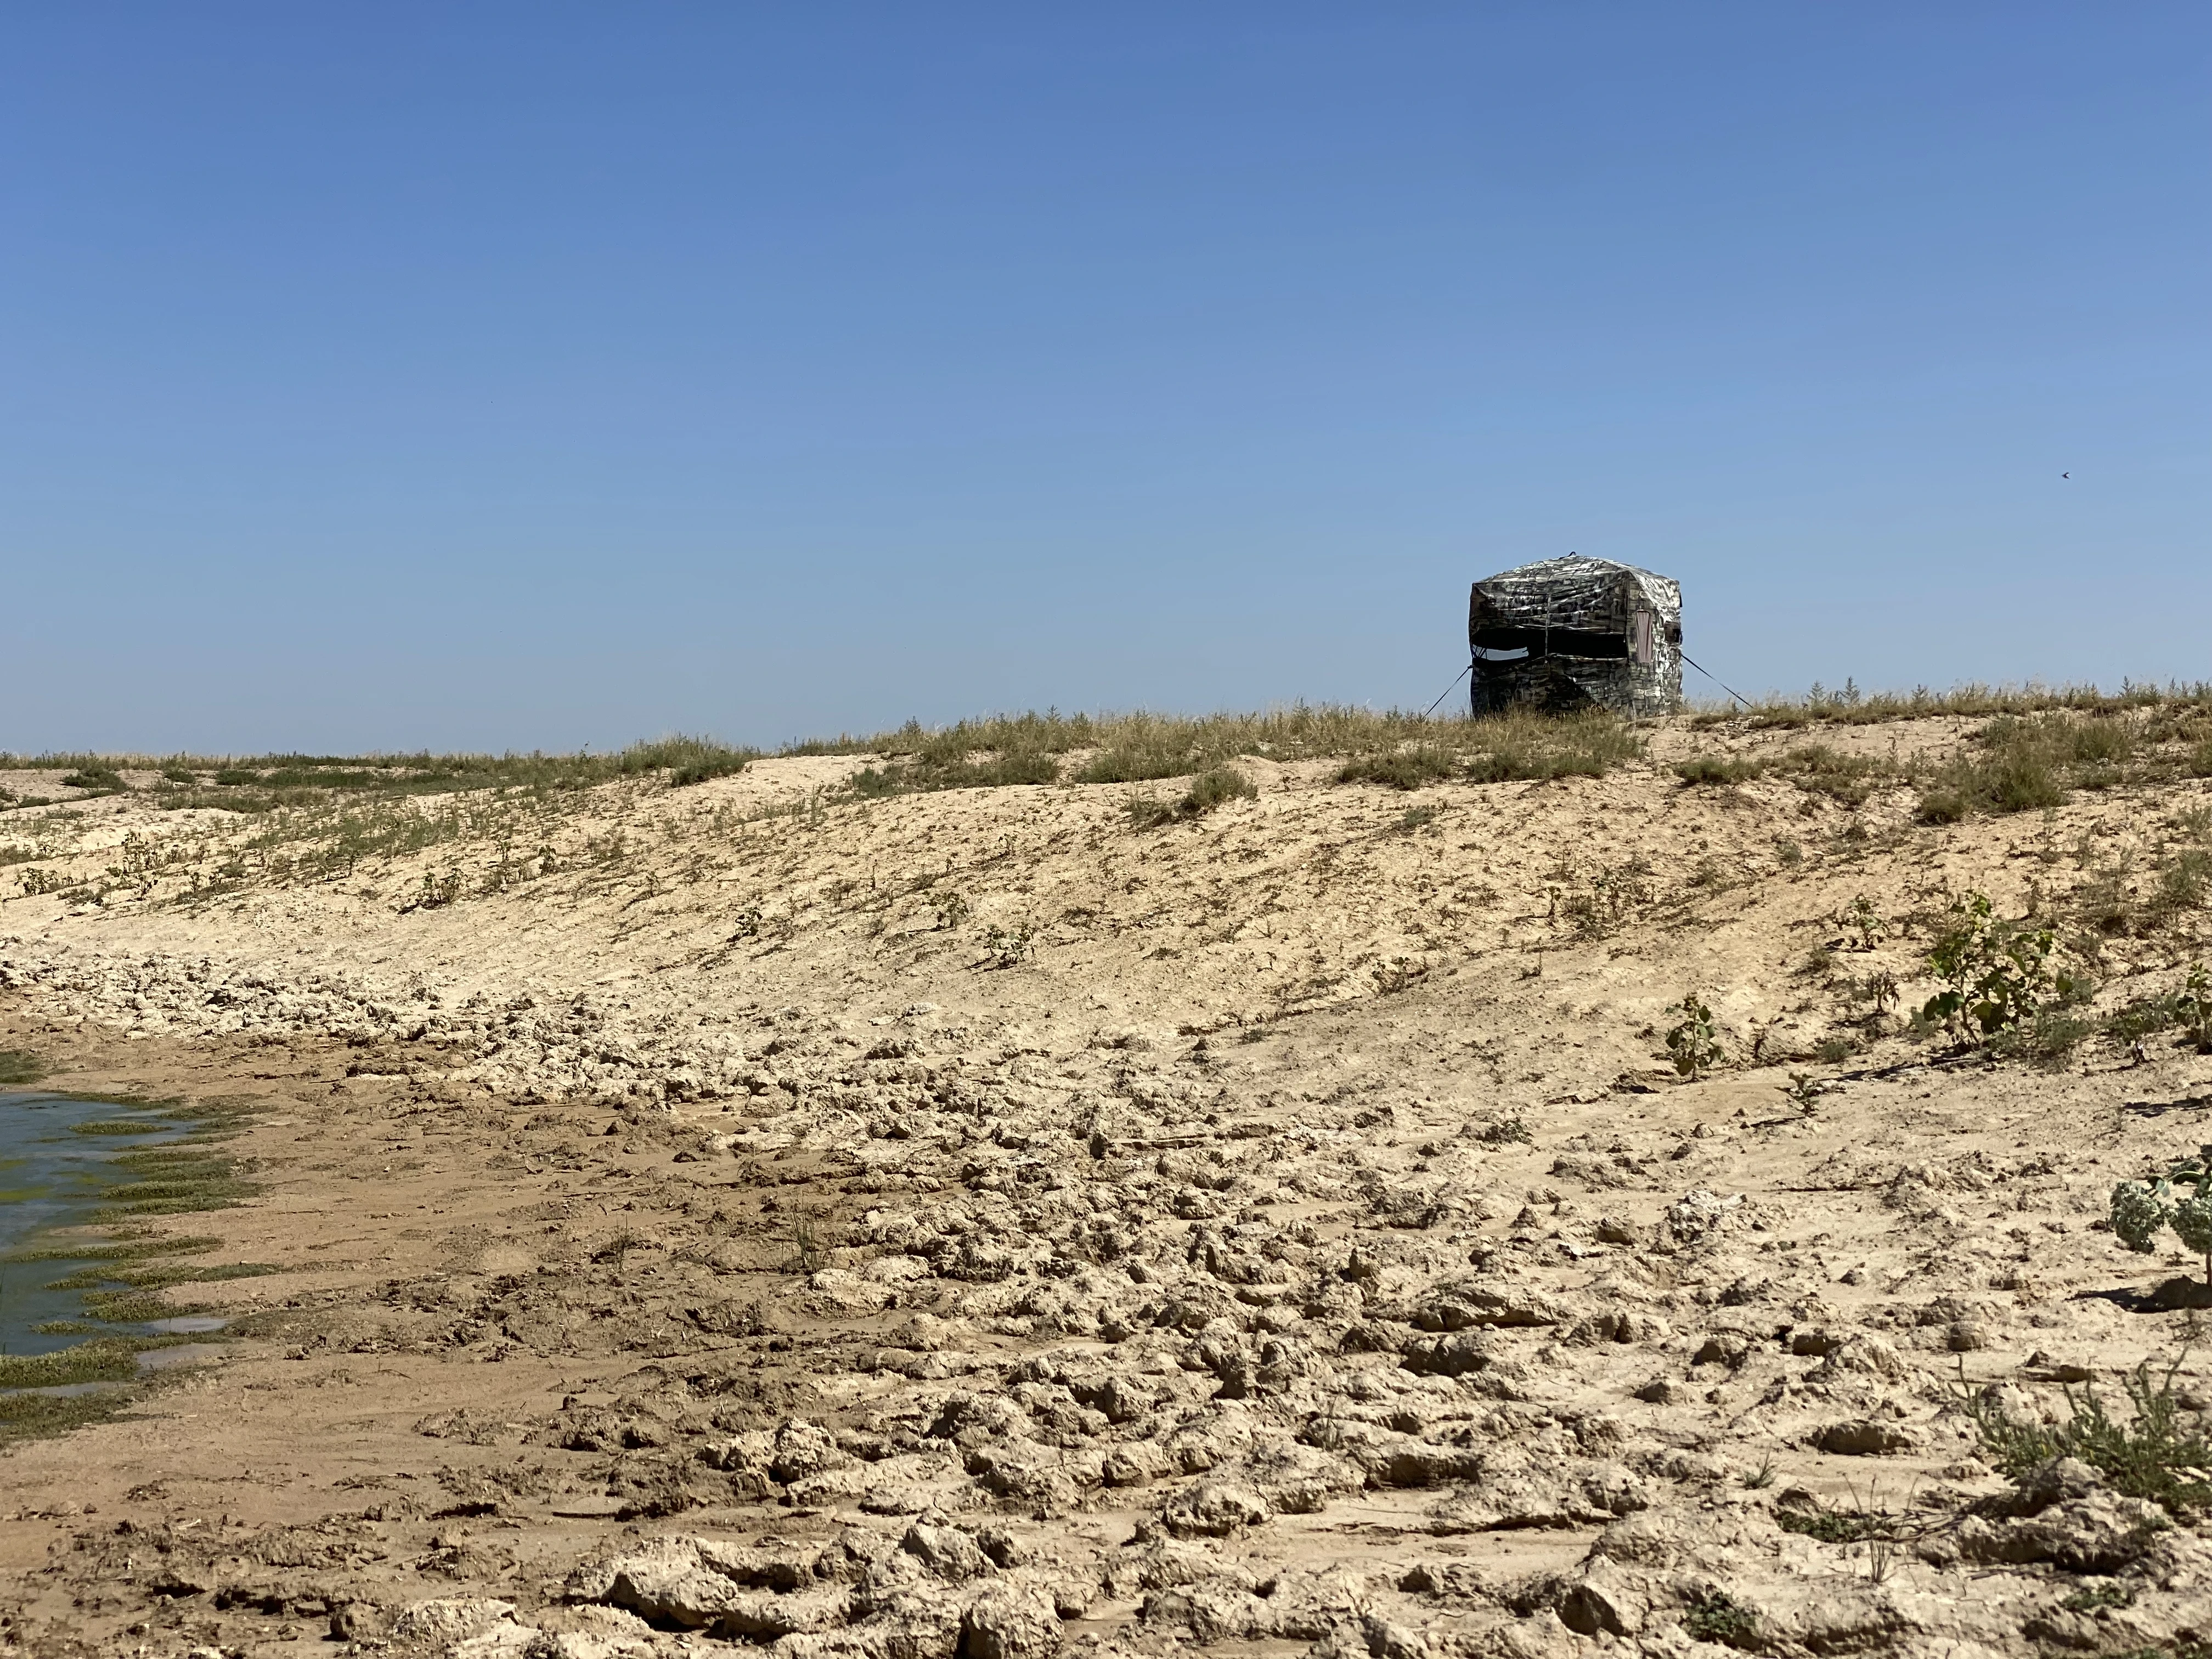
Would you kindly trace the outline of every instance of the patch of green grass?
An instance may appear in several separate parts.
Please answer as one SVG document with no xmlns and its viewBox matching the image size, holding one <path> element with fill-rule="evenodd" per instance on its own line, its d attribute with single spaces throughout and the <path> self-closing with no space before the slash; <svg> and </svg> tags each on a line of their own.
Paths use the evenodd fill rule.
<svg viewBox="0 0 2212 1659">
<path fill-rule="evenodd" d="M 37 1083 L 46 1073 L 45 1069 L 36 1055 L 28 1051 L 16 1050 L 0 1050 L 0 1086 L 15 1086 Z"/>
<path fill-rule="evenodd" d="M 138 1291 L 153 1290 L 179 1283 L 213 1282 L 270 1275 L 284 1270 L 276 1265 L 263 1263 L 231 1263 L 196 1266 L 169 1264 L 156 1266 L 103 1266 L 83 1268 L 46 1286 L 52 1291 L 83 1290 L 89 1292 L 85 1299 L 89 1307 L 100 1297 L 118 1294 L 96 1288 L 106 1285 L 120 1285 Z"/>
<path fill-rule="evenodd" d="M 92 1382 L 133 1380 L 138 1374 L 136 1357 L 139 1347 L 127 1339 L 104 1337 L 39 1356 L 0 1356 L 0 1389 L 60 1387 Z"/>
<path fill-rule="evenodd" d="M 167 1238 L 149 1237 L 102 1243 L 56 1243 L 13 1253 L 4 1259 L 10 1262 L 35 1262 L 44 1261 L 89 1261 L 129 1262 L 164 1255 L 198 1254 L 220 1247 L 222 1240 L 210 1237 Z"/>
<path fill-rule="evenodd" d="M 1602 709 L 1587 709 L 1559 717 L 1522 712 L 1468 722 L 1466 739 L 1474 752 L 1467 765 L 1468 778 L 1478 783 L 1547 780 L 1571 775 L 1602 776 L 1613 767 L 1642 757 L 1645 742 L 1627 722 Z"/>
<path fill-rule="evenodd" d="M 1449 779 L 1461 769 L 1453 755 L 1432 744 L 1355 757 L 1339 769 L 1335 781 L 1340 783 L 1369 782 L 1407 792 Z"/>
<path fill-rule="evenodd" d="M 1799 788 L 1809 793 L 1824 794 L 1849 806 L 1859 806 L 1878 787 L 1901 777 L 1898 768 L 1882 758 L 1846 754 L 1822 743 L 1793 746 L 1776 761 L 1775 769 L 1791 776 Z"/>
<path fill-rule="evenodd" d="M 2132 1605 L 2135 1599 L 2133 1589 L 2112 1580 L 2100 1583 L 2085 1586 L 2063 1599 L 2059 1604 L 2063 1610 L 2077 1613 L 2091 1613 L 2106 1608 L 2122 1608 Z"/>
<path fill-rule="evenodd" d="M 254 1194 L 259 1188 L 238 1175 L 233 1159 L 189 1144 L 123 1153 L 113 1161 L 131 1169 L 142 1177 L 108 1190 L 106 1205 L 91 1218 L 94 1223 L 106 1224 L 150 1216 L 228 1208 Z"/>
<path fill-rule="evenodd" d="M 1822 1510 L 1777 1510 L 1775 1520 L 1784 1530 L 1805 1535 L 1831 1544 L 1856 1544 L 1887 1532 L 1889 1523 L 1887 1517 L 1868 1512 Z"/>
<path fill-rule="evenodd" d="M 209 1304 L 174 1303 L 156 1293 L 120 1290 L 109 1291 L 88 1291 L 82 1298 L 91 1316 L 110 1325 L 146 1324 L 157 1321 L 210 1312 Z"/>
<path fill-rule="evenodd" d="M 1123 811 L 1133 827 L 1141 830 L 1204 816 L 1232 799 L 1257 798 L 1258 789 L 1247 776 L 1232 768 L 1218 767 L 1198 775 L 1179 799 L 1170 804 L 1147 794 L 1133 796 L 1123 804 Z"/>
<path fill-rule="evenodd" d="M 98 793 L 122 793 L 129 787 L 118 772 L 107 767 L 91 767 L 72 771 L 59 781 L 63 787 Z"/>
<path fill-rule="evenodd" d="M 120 1389 L 63 1397 L 33 1394 L 0 1394 L 0 1446 L 15 1441 L 53 1437 L 111 1419 L 131 1401 L 131 1390 Z"/>
<path fill-rule="evenodd" d="M 1684 783 L 1695 787 L 1733 786 L 1756 780 L 1764 775 L 1766 767 L 1759 761 L 1729 757 L 1699 756 L 1677 764 L 1674 771 Z"/>
<path fill-rule="evenodd" d="M 2001 1058 L 2024 1059 L 2050 1068 L 2062 1066 L 2081 1044 L 2106 1030 L 2106 1022 L 2064 1007 L 2040 1010 L 2026 1021 L 2002 1029 L 1990 1039 L 1990 1052 Z"/>
<path fill-rule="evenodd" d="M 2099 709 L 2080 714 L 2051 710 L 2033 714 L 2002 714 L 1976 733 L 1972 747 L 1937 770 L 1923 795 L 1918 817 L 1926 823 L 1954 822 L 1974 811 L 2001 815 L 2058 806 L 2076 789 L 2103 789 L 2128 780 L 2142 746 L 2135 730 L 2117 709 Z"/>
<path fill-rule="evenodd" d="M 156 1121 L 135 1121 L 125 1120 L 102 1120 L 70 1125 L 70 1133 L 95 1136 L 135 1135 L 158 1133 L 170 1126 Z"/>
<path fill-rule="evenodd" d="M 1711 726 L 1741 721 L 1753 729 L 1800 729 L 1826 725 L 1856 726 L 1948 715 L 1984 719 L 2064 710 L 2084 714 L 2106 714 L 2168 705 L 2212 706 L 2212 683 L 2172 683 L 2163 688 L 2130 684 L 2110 695 L 2092 685 L 2045 685 L 1995 686 L 1972 682 L 1940 693 L 1921 686 L 1910 692 L 1862 693 L 1850 684 L 1841 692 L 1827 692 L 1816 686 L 1802 699 L 1771 698 L 1747 709 L 1717 708 L 1698 714 L 1693 723 Z"/>
</svg>

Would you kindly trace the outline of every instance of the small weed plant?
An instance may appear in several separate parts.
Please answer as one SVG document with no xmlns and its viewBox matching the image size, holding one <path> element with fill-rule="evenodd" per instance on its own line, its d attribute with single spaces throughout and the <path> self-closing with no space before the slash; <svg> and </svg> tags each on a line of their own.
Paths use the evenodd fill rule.
<svg viewBox="0 0 2212 1659">
<path fill-rule="evenodd" d="M 1711 1642 L 1745 1650 L 1758 1646 L 1759 1627 L 1756 1612 L 1717 1589 L 1690 1600 L 1682 1620 L 1682 1631 L 1694 1640 Z"/>
<path fill-rule="evenodd" d="M 1683 1079 L 1694 1080 L 1723 1062 L 1725 1058 L 1716 1019 L 1709 1006 L 1693 990 L 1667 1012 L 1679 1015 L 1679 1021 L 1666 1032 L 1665 1043 L 1675 1070 Z"/>
<path fill-rule="evenodd" d="M 2058 1605 L 2068 1612 L 2087 1613 L 2105 1609 L 2122 1608 L 2132 1605 L 2135 1596 L 2132 1588 L 2117 1582 L 2109 1582 L 2087 1586 L 2064 1597 Z"/>
<path fill-rule="evenodd" d="M 1034 925 L 1025 922 L 1012 931 L 994 925 L 987 928 L 984 939 L 987 965 L 997 969 L 1010 969 L 1027 959 L 1031 953 L 1036 930 Z"/>
<path fill-rule="evenodd" d="M 1171 804 L 1148 794 L 1133 794 L 1124 804 L 1123 811 L 1133 828 L 1146 830 L 1178 821 L 1198 818 L 1233 800 L 1255 799 L 1259 792 L 1248 776 L 1233 768 L 1224 766 L 1211 769 L 1195 776 L 1182 797 Z"/>
<path fill-rule="evenodd" d="M 422 886 L 413 908 L 422 909 L 441 908 L 453 903 L 460 896 L 463 882 L 459 870 L 451 870 L 441 875 L 427 872 L 423 874 Z"/>
<path fill-rule="evenodd" d="M 1887 935 L 1889 926 L 1871 898 L 1861 892 L 1838 915 L 1837 920 L 1845 932 L 1856 937 L 1857 949 L 1863 952 L 1872 952 Z"/>
</svg>

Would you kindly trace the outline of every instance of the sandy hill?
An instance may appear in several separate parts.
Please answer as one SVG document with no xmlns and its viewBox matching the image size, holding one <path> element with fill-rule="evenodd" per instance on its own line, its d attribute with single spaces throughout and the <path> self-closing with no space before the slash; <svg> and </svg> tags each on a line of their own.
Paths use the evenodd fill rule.
<svg viewBox="0 0 2212 1659">
<path fill-rule="evenodd" d="M 32 768 L 0 775 L 11 796 L 61 799 L 0 814 L 0 1045 L 39 1054 L 62 1085 L 244 1100 L 241 1207 L 155 1223 L 283 1271 L 169 1291 L 236 1316 L 240 1340 L 117 1419 L 15 1449 L 0 1545 L 20 1651 L 270 1651 L 326 1625 L 367 1651 L 623 1655 L 775 1643 L 786 1654 L 1020 1659 L 1054 1650 L 1557 1653 L 2117 1651 L 2212 1640 L 2203 1470 L 2150 1482 L 2020 1450 L 2093 1377 L 2120 1420 L 2128 1368 L 2151 1358 L 2183 1444 L 2209 1404 L 2182 1245 L 2130 1254 L 2104 1222 L 2112 1183 L 2197 1148 L 2212 1085 L 2191 977 L 2212 894 L 2212 726 L 2197 702 L 2142 698 L 2042 712 L 1682 719 L 1647 726 L 1584 765 L 1569 737 L 1503 760 L 1446 727 L 1361 753 L 1234 757 L 1249 795 L 1175 779 L 936 788 L 896 754 L 794 754 L 678 786 L 665 772 L 453 793 L 237 784 L 118 766 L 112 793 Z M 1971 994 L 1951 1026 L 1911 1017 L 1951 988 Z"/>
</svg>

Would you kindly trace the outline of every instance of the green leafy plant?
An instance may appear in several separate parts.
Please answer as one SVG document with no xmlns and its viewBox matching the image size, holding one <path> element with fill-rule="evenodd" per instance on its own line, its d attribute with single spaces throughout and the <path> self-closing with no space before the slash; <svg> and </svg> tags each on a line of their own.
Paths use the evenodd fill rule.
<svg viewBox="0 0 2212 1659">
<path fill-rule="evenodd" d="M 453 903 L 459 897 L 462 889 L 462 878 L 459 871 L 453 870 L 441 876 L 428 872 L 424 873 L 419 895 L 413 908 L 424 909 L 440 908 Z"/>
<path fill-rule="evenodd" d="M 2001 1472 L 2016 1480 L 2059 1457 L 2072 1457 L 2100 1471 L 2115 1491 L 2182 1512 L 2212 1506 L 2212 1446 L 2200 1419 L 2185 1411 L 2174 1391 L 2174 1379 L 2186 1355 L 2185 1351 L 2154 1382 L 2146 1359 L 2122 1381 L 2133 1415 L 2125 1424 L 2112 1418 L 2093 1385 L 2084 1385 L 2078 1396 L 2070 1384 L 2063 1389 L 2070 1415 L 2059 1424 L 2028 1423 L 2007 1416 L 1993 1401 L 1966 1387 L 1963 1367 L 1953 1398 L 1972 1423 L 1984 1453 Z"/>
<path fill-rule="evenodd" d="M 1725 1055 L 1720 1042 L 1718 1028 L 1711 1010 L 1695 992 L 1691 992 L 1667 1012 L 1680 1015 L 1680 1021 L 1667 1031 L 1664 1041 L 1675 1070 L 1683 1078 L 1692 1079 L 1724 1061 Z"/>
<path fill-rule="evenodd" d="M 632 1251 L 647 1246 L 649 1242 L 645 1236 L 627 1224 L 619 1229 L 605 1243 L 592 1251 L 591 1259 L 596 1262 L 612 1261 L 618 1271 L 626 1266 L 627 1257 Z"/>
<path fill-rule="evenodd" d="M 2071 977 L 2057 972 L 2051 962 L 2057 939 L 2053 930 L 2008 924 L 1995 918 L 1988 896 L 1974 890 L 1953 902 L 1948 926 L 1927 957 L 1930 972 L 1947 987 L 1923 1006 L 1920 1015 L 1926 1024 L 1942 1026 L 1963 1040 L 1986 1042 L 1994 1033 L 2033 1017 L 2051 997 L 2069 995 L 2075 988 Z"/>
<path fill-rule="evenodd" d="M 993 924 L 986 931 L 984 940 L 988 965 L 1005 969 L 1015 966 L 1030 956 L 1036 930 L 1033 924 L 1025 922 L 1012 931 Z"/>
<path fill-rule="evenodd" d="M 2201 1052 L 2212 1052 L 2212 979 L 2202 963 L 2193 963 L 2182 992 L 2175 995 L 2174 1005 L 2177 1019 L 2186 1038 Z"/>
<path fill-rule="evenodd" d="M 2212 1145 L 2205 1145 L 2195 1156 L 2174 1159 L 2165 1171 L 2148 1181 L 2132 1180 L 2118 1182 L 2112 1194 L 2110 1216 L 2112 1231 L 2127 1249 L 2140 1254 L 2149 1254 L 2155 1249 L 2157 1235 L 2170 1225 L 2185 1248 L 2206 1259 L 2207 1284 L 2212 1284 Z M 2173 1195 L 2176 1184 L 2190 1187 L 2190 1195 L 2178 1200 Z"/>
<path fill-rule="evenodd" d="M 1717 1589 L 1689 1601 L 1682 1622 L 1683 1632 L 1696 1640 L 1714 1642 L 1742 1650 L 1758 1644 L 1758 1619 L 1755 1612 Z"/>
<path fill-rule="evenodd" d="M 2135 1595 L 2133 1589 L 2124 1583 L 2109 1581 L 2105 1583 L 2084 1587 L 2063 1599 L 2058 1605 L 2065 1611 L 2078 1613 L 2092 1613 L 2101 1609 L 2126 1607 L 2133 1604 Z"/>
<path fill-rule="evenodd" d="M 1862 951 L 1872 951 L 1887 935 L 1888 925 L 1875 903 L 1867 895 L 1860 893 L 1838 914 L 1838 921 L 1846 931 L 1857 936 L 1857 948 Z"/>
</svg>

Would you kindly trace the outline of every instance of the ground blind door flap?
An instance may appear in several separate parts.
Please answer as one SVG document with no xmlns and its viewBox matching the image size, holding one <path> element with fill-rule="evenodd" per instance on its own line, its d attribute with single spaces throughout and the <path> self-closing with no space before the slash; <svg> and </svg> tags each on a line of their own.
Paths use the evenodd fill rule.
<svg viewBox="0 0 2212 1659">
<path fill-rule="evenodd" d="M 1650 666 L 1654 659 L 1654 616 L 1649 610 L 1638 609 L 1632 611 L 1630 617 L 1629 636 L 1630 653 L 1634 662 L 1641 666 Z"/>
</svg>

